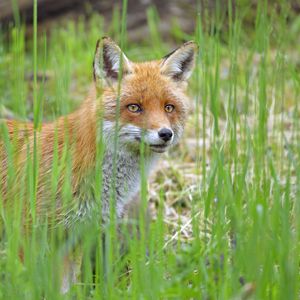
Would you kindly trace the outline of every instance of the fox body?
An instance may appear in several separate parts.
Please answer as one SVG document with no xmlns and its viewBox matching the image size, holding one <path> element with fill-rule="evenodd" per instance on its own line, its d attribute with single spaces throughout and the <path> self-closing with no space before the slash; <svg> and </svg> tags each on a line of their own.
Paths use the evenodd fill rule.
<svg viewBox="0 0 300 300">
<path fill-rule="evenodd" d="M 36 212 L 39 217 L 48 216 L 50 211 L 54 212 L 54 222 L 62 223 L 68 228 L 79 222 L 88 220 L 101 204 L 103 222 L 107 221 L 109 215 L 111 192 L 115 195 L 115 205 L 117 217 L 122 218 L 126 208 L 139 192 L 141 178 L 140 146 L 144 143 L 145 176 L 149 173 L 162 153 L 178 142 L 183 130 L 189 105 L 189 100 L 185 93 L 188 79 L 194 66 L 197 45 L 193 42 L 186 43 L 161 60 L 138 63 L 132 63 L 110 38 L 102 38 L 97 44 L 93 65 L 94 81 L 88 96 L 78 110 L 51 123 L 43 124 L 40 130 L 35 131 L 33 124 L 14 121 L 5 121 L 9 138 L 14 142 L 13 159 L 16 181 L 20 180 L 29 156 L 33 156 L 34 149 L 38 149 L 38 164 Z M 8 152 L 4 143 L 0 144 L 0 158 L 2 162 L 0 177 L 4 207 L 10 206 L 12 199 L 7 181 L 9 164 Z M 61 171 L 54 197 L 55 202 L 53 211 L 53 198 L 49 184 L 55 153 L 61 160 L 65 152 L 70 160 L 71 172 Z M 62 202 L 63 184 L 68 175 L 72 191 L 72 200 L 66 205 Z M 95 181 L 97 172 L 102 172 L 102 194 L 99 200 L 95 195 Z M 100 140 L 104 146 L 101 165 L 97 161 L 97 144 Z M 24 210 L 30 211 L 30 205 L 24 202 Z M 74 274 L 67 277 L 73 281 Z M 37 148 L 33 147 L 36 140 Z"/>
</svg>

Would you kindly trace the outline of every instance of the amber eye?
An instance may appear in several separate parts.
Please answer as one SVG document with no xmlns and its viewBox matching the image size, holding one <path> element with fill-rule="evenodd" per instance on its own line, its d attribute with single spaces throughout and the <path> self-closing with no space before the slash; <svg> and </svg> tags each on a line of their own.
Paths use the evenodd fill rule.
<svg viewBox="0 0 300 300">
<path fill-rule="evenodd" d="M 142 111 L 141 107 L 137 104 L 131 104 L 127 105 L 127 108 L 130 112 L 137 113 Z"/>
<path fill-rule="evenodd" d="M 171 104 L 167 104 L 166 106 L 165 104 L 165 111 L 168 113 L 170 113 L 174 111 L 175 107 L 175 106 Z"/>
</svg>

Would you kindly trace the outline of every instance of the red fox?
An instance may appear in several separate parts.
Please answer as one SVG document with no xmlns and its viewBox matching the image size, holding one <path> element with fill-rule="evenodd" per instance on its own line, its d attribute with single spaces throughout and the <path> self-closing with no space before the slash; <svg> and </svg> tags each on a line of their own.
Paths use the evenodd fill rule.
<svg viewBox="0 0 300 300">
<path fill-rule="evenodd" d="M 109 216 L 110 194 L 113 187 L 115 194 L 115 205 L 117 218 L 123 218 L 125 208 L 135 198 L 139 191 L 141 178 L 140 171 L 140 145 L 143 141 L 146 150 L 145 157 L 146 174 L 150 172 L 161 154 L 177 143 L 183 132 L 190 101 L 186 94 L 187 81 L 192 73 L 198 46 L 192 41 L 184 44 L 160 60 L 138 63 L 130 61 L 112 39 L 105 37 L 97 42 L 93 65 L 94 82 L 88 96 L 78 110 L 51 123 L 45 123 L 35 133 L 33 124 L 7 120 L 8 135 L 15 145 L 13 161 L 16 172 L 16 180 L 20 180 L 22 171 L 28 157 L 34 153 L 35 134 L 39 153 L 35 211 L 38 217 L 48 216 L 51 209 L 53 210 L 53 198 L 47 185 L 53 164 L 55 148 L 60 158 L 67 143 L 67 152 L 71 158 L 71 173 L 61 172 L 54 198 L 54 220 L 69 229 L 76 224 L 87 220 L 97 208 L 97 202 L 101 201 L 102 218 L 105 223 Z M 5 208 L 13 198 L 7 186 L 9 158 L 5 143 L 0 143 L 0 157 L 2 164 L 0 175 L 2 198 Z M 104 145 L 102 167 L 102 190 L 100 199 L 96 199 L 93 189 L 95 178 L 95 168 L 100 167 L 97 163 L 97 142 L 101 138 Z M 76 281 L 76 271 L 75 262 L 66 257 L 62 291 L 68 291 L 70 283 Z M 62 186 L 66 176 L 70 177 L 73 198 L 65 209 L 62 199 Z M 29 211 L 33 208 L 25 202 L 23 209 Z M 113 180 L 114 162 L 116 172 Z M 116 137 L 118 141 L 116 150 Z"/>
</svg>

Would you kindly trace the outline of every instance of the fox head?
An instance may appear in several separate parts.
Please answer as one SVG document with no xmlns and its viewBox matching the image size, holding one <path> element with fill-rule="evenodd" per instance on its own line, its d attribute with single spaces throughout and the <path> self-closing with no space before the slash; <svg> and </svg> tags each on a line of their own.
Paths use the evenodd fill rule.
<svg viewBox="0 0 300 300">
<path fill-rule="evenodd" d="M 116 129 L 116 118 L 118 118 L 118 134 L 121 144 L 138 148 L 142 140 L 151 151 L 160 153 L 164 152 L 171 146 L 177 143 L 183 131 L 189 105 L 189 100 L 185 93 L 187 82 L 194 68 L 197 45 L 192 41 L 184 44 L 160 60 L 138 63 L 130 61 L 114 41 L 106 37 L 97 42 L 93 66 L 94 70 L 94 77 L 97 93 L 101 93 L 104 120 L 104 130 L 106 134 L 113 134 Z"/>
</svg>

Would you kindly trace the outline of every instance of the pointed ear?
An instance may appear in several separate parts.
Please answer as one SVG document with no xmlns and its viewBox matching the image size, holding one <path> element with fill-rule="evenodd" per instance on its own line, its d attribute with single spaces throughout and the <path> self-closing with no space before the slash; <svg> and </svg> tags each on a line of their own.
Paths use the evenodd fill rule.
<svg viewBox="0 0 300 300">
<path fill-rule="evenodd" d="M 173 80 L 178 81 L 184 81 L 188 80 L 192 73 L 195 63 L 198 47 L 196 43 L 192 41 L 187 42 L 163 58 L 161 64 L 161 72 L 166 75 L 172 77 Z"/>
<path fill-rule="evenodd" d="M 102 39 L 98 40 L 95 53 L 93 65 L 94 73 L 94 80 L 96 81 L 101 80 L 105 82 L 113 83 L 118 81 L 118 77 L 121 70 L 122 70 L 122 76 L 123 76 L 131 72 L 132 68 L 131 63 L 115 42 L 111 39 L 107 37 L 103 37 Z"/>
</svg>

